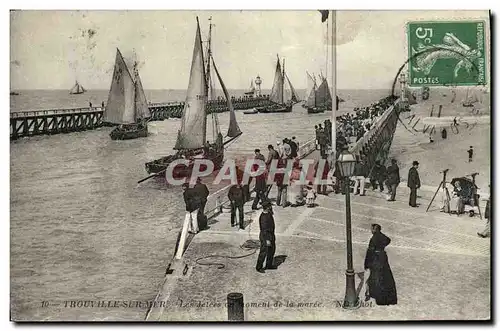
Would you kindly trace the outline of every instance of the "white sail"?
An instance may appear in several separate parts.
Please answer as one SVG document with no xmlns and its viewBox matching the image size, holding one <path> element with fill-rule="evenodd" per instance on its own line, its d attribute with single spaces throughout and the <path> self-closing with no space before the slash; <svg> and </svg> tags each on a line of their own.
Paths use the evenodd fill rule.
<svg viewBox="0 0 500 331">
<path fill-rule="evenodd" d="M 131 124 L 136 122 L 135 109 L 135 85 L 131 75 L 119 50 L 117 49 L 114 71 L 105 111 L 103 117 L 103 122 L 118 124 Z"/>
<path fill-rule="evenodd" d="M 278 57 L 277 62 L 277 63 L 273 85 L 269 99 L 271 101 L 278 104 L 283 104 L 284 100 L 284 78 L 281 69 L 279 58 Z"/>
<path fill-rule="evenodd" d="M 228 92 L 224 84 L 215 64 L 212 57 L 213 65 L 213 66 L 226 99 L 228 108 L 230 113 L 230 120 L 228 129 L 227 136 L 232 138 L 241 135 L 242 132 L 237 122 L 235 113 L 234 108 L 232 104 L 231 97 Z"/>
<path fill-rule="evenodd" d="M 307 87 L 308 85 L 308 91 L 306 95 L 306 107 L 315 107 L 315 103 L 316 91 L 317 86 L 315 80 L 307 73 L 308 78 L 308 82 Z"/>
<path fill-rule="evenodd" d="M 137 68 L 135 66 L 134 70 L 135 90 L 135 109 L 136 119 L 146 119 L 151 117 L 151 114 L 148 105 L 147 101 L 142 84 Z"/>
<path fill-rule="evenodd" d="M 195 40 L 188 89 L 184 107 L 181 128 L 178 133 L 176 144 L 174 149 L 195 149 L 202 148 L 206 140 L 206 121 L 207 83 L 204 64 L 202 43 L 199 23 L 197 23 L 197 28 Z"/>
<path fill-rule="evenodd" d="M 306 87 L 305 99 L 307 100 L 313 89 L 316 88 L 316 85 L 314 80 L 312 76 L 306 71 L 307 80 Z"/>
</svg>

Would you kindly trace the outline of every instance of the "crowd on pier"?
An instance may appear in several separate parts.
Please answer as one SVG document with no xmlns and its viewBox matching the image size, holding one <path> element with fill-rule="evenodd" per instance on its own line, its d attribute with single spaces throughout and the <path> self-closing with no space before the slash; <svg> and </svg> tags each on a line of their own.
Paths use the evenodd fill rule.
<svg viewBox="0 0 500 331">
<path fill-rule="evenodd" d="M 354 114 L 349 113 L 338 116 L 337 115 L 336 150 L 340 151 L 347 147 L 351 141 L 351 137 L 353 137 L 357 143 L 371 128 L 375 122 L 384 112 L 388 108 L 393 104 L 397 97 L 393 96 L 388 96 L 369 106 L 365 107 L 358 107 L 354 108 Z M 327 146 L 331 146 L 332 128 L 332 122 L 328 119 L 323 122 L 315 126 L 315 130 L 316 138 L 322 158 L 327 158 Z"/>
</svg>

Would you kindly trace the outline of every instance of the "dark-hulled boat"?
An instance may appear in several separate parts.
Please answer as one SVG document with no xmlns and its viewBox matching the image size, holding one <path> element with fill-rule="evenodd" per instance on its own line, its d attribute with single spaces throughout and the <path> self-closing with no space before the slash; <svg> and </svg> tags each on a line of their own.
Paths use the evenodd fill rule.
<svg viewBox="0 0 500 331">
<path fill-rule="evenodd" d="M 195 159 L 200 158 L 211 160 L 214 164 L 214 169 L 221 169 L 224 159 L 224 149 L 226 145 L 239 137 L 242 133 L 238 125 L 231 99 L 218 71 L 210 50 L 210 36 L 207 55 L 208 59 L 206 69 L 204 60 L 202 43 L 199 23 L 197 17 L 197 27 L 188 89 L 183 111 L 181 128 L 178 132 L 177 140 L 174 149 L 176 153 L 145 163 L 146 171 L 150 174 L 164 175 L 165 171 L 174 160 L 187 159 L 189 165 L 181 164 L 176 165 L 173 170 L 174 177 L 189 176 Z M 207 112 L 208 90 L 211 85 L 210 64 L 211 62 L 226 99 L 230 114 L 230 122 L 225 142 L 219 128 L 217 113 L 212 112 L 215 140 L 212 144 L 206 140 L 207 122 Z M 209 37 L 212 25 L 210 25 Z M 213 98 L 213 88 L 211 88 Z"/>
<path fill-rule="evenodd" d="M 137 62 L 134 63 L 134 76 L 131 75 L 120 51 L 117 49 L 113 76 L 107 102 L 103 116 L 103 122 L 111 124 L 118 125 L 111 131 L 110 136 L 112 140 L 123 140 L 134 139 L 148 136 L 148 128 L 147 123 L 151 116 L 137 67 Z"/>
<path fill-rule="evenodd" d="M 86 89 L 81 85 L 80 85 L 78 81 L 75 81 L 75 84 L 70 91 L 70 94 L 82 94 L 86 92 Z"/>
<path fill-rule="evenodd" d="M 330 109 L 331 111 L 331 105 L 332 99 L 328 83 L 326 78 L 322 77 L 322 81 L 318 88 L 312 90 L 308 98 L 307 108 L 308 114 L 322 113 Z"/>
<path fill-rule="evenodd" d="M 281 66 L 279 56 L 277 62 L 274 81 L 273 85 L 269 99 L 272 103 L 270 106 L 256 107 L 256 110 L 260 113 L 272 113 L 291 112 L 292 110 L 293 104 L 299 102 L 297 94 L 290 81 L 285 71 L 284 64 L 283 66 L 283 70 L 281 70 Z M 290 88 L 290 99 L 286 102 L 284 101 L 285 85 L 285 79 L 286 79 Z"/>
</svg>

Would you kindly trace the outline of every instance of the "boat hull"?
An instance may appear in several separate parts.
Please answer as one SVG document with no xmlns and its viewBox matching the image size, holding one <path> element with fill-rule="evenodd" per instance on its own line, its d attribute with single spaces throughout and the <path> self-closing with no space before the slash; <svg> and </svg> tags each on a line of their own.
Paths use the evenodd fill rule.
<svg viewBox="0 0 500 331">
<path fill-rule="evenodd" d="M 196 155 L 188 159 L 190 165 L 183 164 L 179 164 L 174 167 L 172 171 L 173 177 L 177 179 L 184 177 L 190 176 L 192 172 L 195 159 L 203 159 L 212 161 L 214 164 L 214 170 L 220 169 L 222 167 L 224 159 L 224 154 L 222 150 L 214 155 L 209 157 L 195 157 L 202 155 L 200 154 Z M 150 174 L 158 174 L 158 176 L 165 176 L 165 171 L 173 161 L 183 158 L 179 155 L 168 155 L 170 156 L 163 157 L 147 163 L 145 165 L 146 171 Z M 206 166 L 202 165 L 200 167 L 200 171 L 206 171 Z"/>
<path fill-rule="evenodd" d="M 308 107 L 307 110 L 308 114 L 324 113 L 326 109 L 325 105 L 320 107 Z"/>
<path fill-rule="evenodd" d="M 260 113 L 279 113 L 292 112 L 292 105 L 283 106 L 279 105 L 281 106 L 262 107 L 256 107 L 256 110 Z"/>
<path fill-rule="evenodd" d="M 148 130 L 147 125 L 143 125 L 145 126 L 135 126 L 132 128 L 128 128 L 122 129 L 118 127 L 117 127 L 111 131 L 110 136 L 112 140 L 126 140 L 135 139 L 148 136 Z"/>
<path fill-rule="evenodd" d="M 247 111 L 242 112 L 244 113 L 242 114 L 257 114 L 260 112 L 255 108 L 252 109 Z"/>
</svg>

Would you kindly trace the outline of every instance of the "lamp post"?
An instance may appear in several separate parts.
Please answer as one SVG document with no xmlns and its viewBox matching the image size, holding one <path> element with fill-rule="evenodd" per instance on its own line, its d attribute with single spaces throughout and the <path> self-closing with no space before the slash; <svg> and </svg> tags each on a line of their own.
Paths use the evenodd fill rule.
<svg viewBox="0 0 500 331">
<path fill-rule="evenodd" d="M 345 150 L 338 156 L 338 164 L 341 176 L 343 177 L 346 205 L 346 236 L 347 258 L 346 281 L 346 290 L 343 304 L 343 308 L 348 309 L 354 309 L 359 307 L 359 299 L 356 292 L 355 283 L 355 277 L 353 265 L 352 248 L 351 214 L 350 201 L 350 191 L 349 178 L 353 175 L 356 162 L 354 155 Z"/>
</svg>

